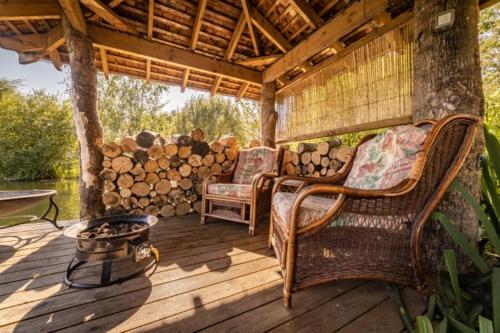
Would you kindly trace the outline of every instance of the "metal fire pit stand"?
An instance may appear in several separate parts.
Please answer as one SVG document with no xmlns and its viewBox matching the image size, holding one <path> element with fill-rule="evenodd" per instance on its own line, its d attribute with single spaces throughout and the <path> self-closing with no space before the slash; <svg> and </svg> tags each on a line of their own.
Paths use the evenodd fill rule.
<svg viewBox="0 0 500 333">
<path fill-rule="evenodd" d="M 107 260 L 102 262 L 101 277 L 100 283 L 83 283 L 73 282 L 70 277 L 73 272 L 79 267 L 87 263 L 87 261 L 78 261 L 74 262 L 77 257 L 73 257 L 68 266 L 66 273 L 64 277 L 64 283 L 70 288 L 88 289 L 97 288 L 108 286 L 121 283 L 144 274 L 152 268 L 156 269 L 159 262 L 158 255 L 154 252 L 158 250 L 152 248 L 153 256 L 153 261 L 144 268 L 138 271 L 123 277 L 118 278 L 113 280 L 111 279 L 112 265 L 112 260 Z"/>
</svg>

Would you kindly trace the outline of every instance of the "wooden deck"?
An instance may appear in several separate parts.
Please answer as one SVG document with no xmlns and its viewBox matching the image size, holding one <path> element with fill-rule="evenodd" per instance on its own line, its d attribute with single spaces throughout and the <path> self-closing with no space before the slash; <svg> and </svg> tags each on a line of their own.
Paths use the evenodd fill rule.
<svg viewBox="0 0 500 333">
<path fill-rule="evenodd" d="M 200 226 L 198 214 L 159 222 L 153 229 L 152 240 L 161 253 L 161 262 L 156 272 L 148 277 L 139 277 L 119 285 L 89 290 L 68 289 L 61 283 L 66 267 L 74 252 L 74 244 L 48 223 L 25 225 L 0 230 L 0 332 L 40 332 L 51 331 L 84 332 L 190 332 L 194 331 L 215 332 L 381 332 L 402 332 L 403 325 L 397 313 L 397 307 L 384 283 L 363 281 L 344 281 L 310 288 L 295 294 L 291 310 L 282 306 L 282 279 L 273 252 L 266 247 L 266 226 L 261 224 L 255 237 L 247 236 L 247 226 L 234 223 L 210 220 L 208 224 Z M 404 300 L 414 314 L 423 309 L 423 305 L 414 290 L 407 288 L 403 291 Z M 99 274 L 98 266 L 79 272 L 79 278 L 87 280 Z M 125 270 L 128 263 L 114 266 L 116 270 Z"/>
</svg>

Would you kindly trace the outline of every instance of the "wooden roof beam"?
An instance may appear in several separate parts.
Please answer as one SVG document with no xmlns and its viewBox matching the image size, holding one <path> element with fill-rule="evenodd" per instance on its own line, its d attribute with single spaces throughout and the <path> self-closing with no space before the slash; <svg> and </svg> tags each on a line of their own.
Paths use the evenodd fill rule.
<svg viewBox="0 0 500 333">
<path fill-rule="evenodd" d="M 263 34 L 274 44 L 283 52 L 286 52 L 294 47 L 273 25 L 272 25 L 257 9 L 252 9 L 251 14 L 251 21 L 257 28 Z"/>
<path fill-rule="evenodd" d="M 317 29 L 321 27 L 324 23 L 324 21 L 305 0 L 291 0 L 290 2 L 293 8 L 300 16 L 310 24 Z"/>
<path fill-rule="evenodd" d="M 184 72 L 182 81 L 181 86 L 181 92 L 184 92 L 187 86 L 188 81 L 190 73 L 190 69 L 188 67 Z"/>
<path fill-rule="evenodd" d="M 58 51 L 56 50 L 51 50 L 53 51 L 49 52 L 49 57 L 53 65 L 58 71 L 62 71 L 63 67 L 63 64 Z"/>
<path fill-rule="evenodd" d="M 116 7 L 124 1 L 125 0 L 113 0 L 106 5 L 110 8 L 112 8 L 111 9 Z M 93 22 L 97 21 L 100 17 L 96 14 L 94 14 L 88 18 L 88 20 Z"/>
<path fill-rule="evenodd" d="M 240 16 L 230 41 L 228 47 L 226 51 L 225 58 L 227 61 L 231 60 L 232 56 L 233 56 L 240 39 L 244 29 L 246 22 L 245 16 L 243 12 Z"/>
<path fill-rule="evenodd" d="M 110 79 L 109 78 L 109 67 L 108 62 L 107 53 L 105 49 L 101 47 L 100 49 L 99 47 L 100 52 L 101 64 L 104 75 L 106 80 Z"/>
<path fill-rule="evenodd" d="M 207 0 L 199 0 L 192 34 L 190 44 L 191 49 L 196 49 L 197 44 L 200 32 L 201 26 L 206 8 Z"/>
<path fill-rule="evenodd" d="M 254 50 L 256 56 L 260 56 L 260 49 L 257 37 L 254 28 L 252 24 L 251 10 L 251 6 L 248 0 L 241 0 L 242 5 L 243 13 L 245 17 L 247 25 L 251 39 Z"/>
<path fill-rule="evenodd" d="M 147 34 L 148 40 L 152 40 L 153 36 L 154 20 L 154 14 L 155 0 L 149 0 L 148 7 L 148 23 Z"/>
<path fill-rule="evenodd" d="M 134 36 L 109 29 L 93 25 L 88 26 L 89 31 L 88 35 L 96 46 L 119 52 L 160 62 L 174 65 L 199 71 L 213 75 L 217 75 L 255 84 L 262 84 L 262 73 L 240 66 L 175 47 L 155 42 L 145 40 Z"/>
<path fill-rule="evenodd" d="M 80 0 L 80 2 L 104 20 L 113 26 L 120 30 L 125 31 L 131 33 L 135 35 L 139 35 L 139 33 L 135 27 L 127 22 L 115 13 L 106 5 L 99 0 Z"/>
<path fill-rule="evenodd" d="M 211 96 L 214 96 L 216 94 L 221 82 L 222 78 L 221 76 L 217 76 L 214 80 L 211 90 Z"/>
<path fill-rule="evenodd" d="M 238 91 L 236 96 L 236 100 L 239 101 L 245 94 L 248 89 L 249 85 L 249 83 L 245 82 L 243 82 Z"/>
<path fill-rule="evenodd" d="M 249 58 L 235 61 L 236 64 L 247 66 L 265 66 L 271 64 L 283 56 L 280 54 L 274 54 L 272 55 L 264 56 L 252 58 Z"/>
<path fill-rule="evenodd" d="M 61 8 L 56 0 L 41 0 L 37 1 L 21 0 L 11 0 L 0 2 L 0 21 L 13 20 L 38 19 L 58 19 L 61 14 Z"/>
<path fill-rule="evenodd" d="M 388 0 L 361 0 L 346 8 L 342 13 L 338 15 L 312 34 L 305 40 L 286 53 L 282 58 L 277 61 L 264 71 L 264 81 L 269 82 L 275 80 L 306 61 L 311 57 L 328 47 L 348 33 L 361 26 L 377 16 L 384 12 L 388 5 Z"/>
<path fill-rule="evenodd" d="M 71 25 L 74 29 L 86 34 L 87 30 L 87 26 L 86 21 L 81 10 L 78 0 L 58 0 L 61 6 Z"/>
</svg>

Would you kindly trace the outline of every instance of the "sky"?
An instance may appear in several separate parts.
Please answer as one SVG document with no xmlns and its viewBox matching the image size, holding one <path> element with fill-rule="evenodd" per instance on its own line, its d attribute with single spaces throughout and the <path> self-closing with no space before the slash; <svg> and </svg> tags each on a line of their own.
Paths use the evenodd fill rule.
<svg viewBox="0 0 500 333">
<path fill-rule="evenodd" d="M 28 92 L 34 89 L 45 89 L 47 92 L 55 94 L 64 94 L 65 86 L 63 82 L 65 77 L 65 72 L 56 70 L 50 62 L 41 61 L 31 64 L 23 65 L 19 64 L 17 53 L 0 48 L 0 78 L 14 79 L 18 79 L 22 80 L 22 86 L 19 88 L 24 92 Z M 188 89 L 182 94 L 179 86 L 170 86 L 169 93 L 164 96 L 166 103 L 165 111 L 171 111 L 183 105 L 189 99 L 193 96 L 207 93 Z"/>
</svg>

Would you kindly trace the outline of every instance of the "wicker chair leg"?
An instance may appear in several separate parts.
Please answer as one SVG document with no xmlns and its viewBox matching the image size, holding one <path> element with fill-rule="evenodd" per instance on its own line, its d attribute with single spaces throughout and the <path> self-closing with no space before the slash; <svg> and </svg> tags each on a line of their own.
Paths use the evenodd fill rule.
<svg viewBox="0 0 500 333">
<path fill-rule="evenodd" d="M 290 308 L 291 307 L 291 303 L 292 293 L 285 290 L 284 289 L 283 302 L 284 300 L 284 305 L 286 308 Z"/>
</svg>

